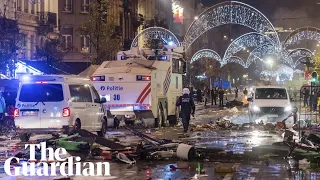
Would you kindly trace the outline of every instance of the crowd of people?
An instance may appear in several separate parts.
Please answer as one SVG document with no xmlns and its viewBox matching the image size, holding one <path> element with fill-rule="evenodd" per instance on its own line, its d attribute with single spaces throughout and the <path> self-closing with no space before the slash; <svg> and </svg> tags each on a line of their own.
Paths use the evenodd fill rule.
<svg viewBox="0 0 320 180">
<path fill-rule="evenodd" d="M 314 88 L 312 89 L 304 87 L 302 90 L 301 95 L 303 96 L 301 97 L 303 100 L 303 106 L 306 108 L 310 108 L 310 110 L 315 111 L 317 111 L 318 108 L 318 106 L 320 111 L 320 89 Z"/>
<path fill-rule="evenodd" d="M 223 107 L 224 103 L 225 94 L 226 94 L 225 90 L 224 89 L 215 87 L 210 90 L 209 88 L 205 88 L 202 92 L 200 89 L 197 90 L 195 94 L 196 94 L 196 99 L 197 103 L 204 102 L 206 107 L 206 105 L 211 99 L 211 105 L 217 105 L 217 101 L 219 100 L 219 102 L 218 102 L 220 107 Z"/>
</svg>

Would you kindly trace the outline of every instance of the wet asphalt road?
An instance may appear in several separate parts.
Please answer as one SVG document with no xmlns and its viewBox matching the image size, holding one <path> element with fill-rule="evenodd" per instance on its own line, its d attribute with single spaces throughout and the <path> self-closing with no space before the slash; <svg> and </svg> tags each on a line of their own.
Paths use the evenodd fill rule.
<svg viewBox="0 0 320 180">
<path fill-rule="evenodd" d="M 320 169 L 318 174 L 316 169 L 309 171 L 290 171 L 288 163 L 286 161 L 279 159 L 270 160 L 269 164 L 262 162 L 246 162 L 248 161 L 226 163 L 224 159 L 223 166 L 236 166 L 238 167 L 236 171 L 232 173 L 217 173 L 213 170 L 216 164 L 215 161 L 220 161 L 220 159 L 209 159 L 191 162 L 170 160 L 156 161 L 137 161 L 136 165 L 131 165 L 114 162 L 110 162 L 111 171 L 111 177 L 90 177 L 90 179 L 112 179 L 135 180 L 142 180 L 161 179 L 165 180 L 186 179 L 209 179 L 222 180 L 241 179 L 245 180 L 250 179 L 259 179 L 263 180 L 282 179 L 320 179 Z M 221 148 L 227 151 L 231 151 L 235 154 L 244 154 L 250 151 L 252 147 L 262 144 L 271 144 L 282 139 L 277 135 L 262 131 L 244 132 L 215 132 L 204 132 L 191 134 L 190 138 L 183 139 L 192 143 L 199 147 L 214 148 Z M 19 140 L 12 140 L 10 141 L 2 141 L 0 150 L 2 158 L 5 159 L 4 155 L 9 157 L 23 148 L 23 144 L 19 143 Z M 19 179 L 55 179 L 58 177 L 9 177 L 2 173 L 0 175 L 0 179 L 6 179 L 10 180 Z M 174 171 L 170 170 L 170 164 L 182 169 Z M 198 167 L 205 170 L 205 175 L 199 175 Z M 85 177 L 72 177 L 72 179 L 78 180 L 85 179 Z M 45 137 L 34 136 L 32 139 L 44 138 Z"/>
<path fill-rule="evenodd" d="M 117 162 L 110 162 L 110 177 L 90 177 L 89 179 L 95 180 L 119 179 L 128 180 L 174 180 L 187 179 L 229 180 L 236 179 L 242 180 L 280 180 L 284 179 L 303 180 L 313 180 L 320 179 L 320 169 L 314 168 L 311 170 L 302 170 L 296 169 L 292 170 L 287 162 L 282 159 L 269 159 L 268 163 L 261 161 L 235 161 L 222 159 L 216 156 L 213 158 L 208 158 L 204 160 L 191 162 L 176 160 L 150 161 L 137 161 L 135 165 L 130 165 Z M 282 140 L 281 136 L 264 131 L 252 131 L 248 132 L 240 131 L 213 131 L 190 133 L 190 137 L 179 140 L 191 143 L 198 147 L 210 149 L 220 148 L 227 152 L 232 152 L 239 155 L 250 154 L 252 147 L 260 145 L 270 144 Z M 221 111 L 215 113 L 210 116 L 207 110 L 202 110 L 203 112 L 196 115 L 195 123 L 208 122 L 219 117 L 227 115 L 233 122 L 241 124 L 248 120 L 245 112 L 233 113 Z M 0 139 L 0 158 L 2 161 L 9 157 L 11 157 L 22 149 L 25 146 L 17 140 Z M 169 127 L 158 130 L 150 135 L 165 138 L 177 138 L 183 129 L 175 127 Z M 113 134 L 123 134 L 117 138 L 122 142 L 132 144 L 140 139 L 127 133 L 123 130 L 112 132 L 110 136 Z M 222 162 L 225 167 L 237 166 L 237 171 L 229 173 L 217 173 L 214 169 L 218 162 Z M 0 173 L 0 180 L 30 179 L 34 180 L 39 179 L 56 179 L 60 177 L 10 177 L 3 173 Z M 33 136 L 30 141 L 51 136 L 44 135 L 42 136 Z M 77 180 L 88 179 L 87 177 L 71 177 L 71 179 Z M 174 171 L 170 170 L 170 164 L 180 169 Z M 204 175 L 199 173 L 199 167 L 205 171 Z"/>
</svg>

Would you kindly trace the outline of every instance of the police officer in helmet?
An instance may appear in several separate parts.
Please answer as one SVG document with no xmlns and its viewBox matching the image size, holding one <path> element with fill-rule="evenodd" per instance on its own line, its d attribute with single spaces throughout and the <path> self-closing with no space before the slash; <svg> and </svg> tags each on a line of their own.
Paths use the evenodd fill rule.
<svg viewBox="0 0 320 180">
<path fill-rule="evenodd" d="M 182 93 L 184 94 L 180 97 L 178 99 L 176 103 L 176 106 L 181 106 L 181 113 L 182 121 L 184 129 L 184 132 L 187 132 L 188 130 L 190 119 L 190 114 L 194 115 L 195 109 L 195 105 L 193 99 L 190 95 L 190 92 L 188 88 L 184 88 Z"/>
</svg>

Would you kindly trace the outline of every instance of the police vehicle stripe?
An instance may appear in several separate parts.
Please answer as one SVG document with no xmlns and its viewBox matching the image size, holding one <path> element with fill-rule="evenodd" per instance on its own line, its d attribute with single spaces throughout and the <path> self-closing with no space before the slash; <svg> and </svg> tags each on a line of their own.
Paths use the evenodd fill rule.
<svg viewBox="0 0 320 180">
<path fill-rule="evenodd" d="M 144 103 L 143 102 L 150 93 L 151 91 L 151 87 L 145 94 L 141 100 L 140 103 Z"/>
<path fill-rule="evenodd" d="M 148 83 L 148 84 L 141 93 L 136 101 L 136 103 L 139 103 L 141 99 L 145 93 L 150 87 L 151 86 L 151 82 Z"/>
<path fill-rule="evenodd" d="M 169 67 L 168 70 L 164 83 L 164 94 L 167 94 L 167 92 L 169 88 L 171 81 L 171 75 L 170 70 L 171 72 L 171 67 Z"/>
</svg>

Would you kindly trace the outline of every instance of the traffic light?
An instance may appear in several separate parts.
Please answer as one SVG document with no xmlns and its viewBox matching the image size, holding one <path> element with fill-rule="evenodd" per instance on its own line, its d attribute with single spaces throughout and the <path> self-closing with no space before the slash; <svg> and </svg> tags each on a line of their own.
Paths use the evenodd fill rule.
<svg viewBox="0 0 320 180">
<path fill-rule="evenodd" d="M 313 82 L 317 81 L 318 77 L 318 76 L 317 72 L 313 71 L 315 72 L 312 72 L 312 80 Z"/>
</svg>

